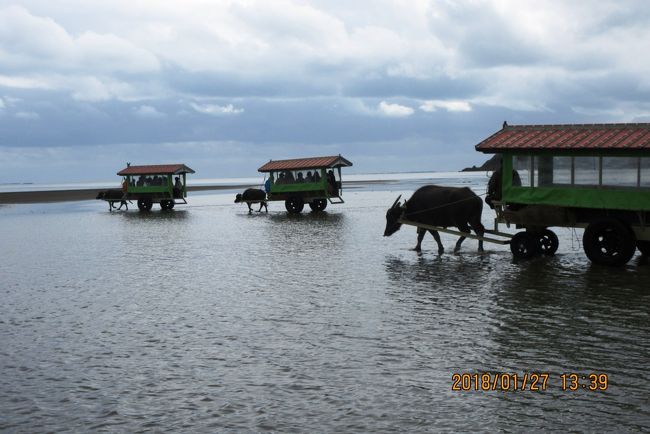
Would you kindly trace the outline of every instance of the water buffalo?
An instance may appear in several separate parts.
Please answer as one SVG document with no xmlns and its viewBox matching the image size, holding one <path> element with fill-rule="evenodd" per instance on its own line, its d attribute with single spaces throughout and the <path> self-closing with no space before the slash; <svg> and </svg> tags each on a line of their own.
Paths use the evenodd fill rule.
<svg viewBox="0 0 650 434">
<path fill-rule="evenodd" d="M 252 208 L 250 204 L 260 202 L 260 207 L 258 211 L 260 213 L 263 206 L 268 213 L 268 209 L 266 199 L 266 195 L 265 191 L 260 189 L 249 188 L 244 191 L 244 194 L 237 194 L 236 196 L 235 203 L 240 203 L 245 201 L 248 206 L 249 210 L 249 214 L 252 213 Z"/>
<path fill-rule="evenodd" d="M 113 208 L 120 210 L 124 205 L 128 211 L 127 200 L 124 200 L 124 194 L 123 190 L 119 189 L 110 189 L 108 190 L 99 191 L 95 199 L 102 200 L 106 200 L 109 204 L 109 211 L 113 211 Z M 119 208 L 114 205 L 116 202 L 120 202 Z"/>
<path fill-rule="evenodd" d="M 401 228 L 400 218 L 428 225 L 443 227 L 455 226 L 462 232 L 470 233 L 470 226 L 478 236 L 483 236 L 485 229 L 481 222 L 481 216 L 483 204 L 481 199 L 470 189 L 466 187 L 461 188 L 427 185 L 416 190 L 409 200 L 400 205 L 401 194 L 386 213 L 387 224 L 385 229 L 384 236 L 390 236 Z M 427 230 L 422 228 L 418 228 L 416 251 L 421 251 L 421 243 Z M 438 232 L 434 230 L 429 230 L 438 245 L 438 250 L 441 255 L 444 251 Z M 457 242 L 454 251 L 458 251 L 465 237 L 461 236 Z M 479 239 L 479 251 L 483 251 L 483 242 Z"/>
</svg>

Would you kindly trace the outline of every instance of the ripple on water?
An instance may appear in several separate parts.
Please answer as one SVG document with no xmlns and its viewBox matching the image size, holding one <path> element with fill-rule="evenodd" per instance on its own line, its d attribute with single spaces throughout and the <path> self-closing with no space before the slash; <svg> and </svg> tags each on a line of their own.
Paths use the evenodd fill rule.
<svg viewBox="0 0 650 434">
<path fill-rule="evenodd" d="M 99 204 L 78 210 L 31 214 L 28 207 L 0 215 L 5 230 L 0 259 L 3 298 L 0 314 L 0 430 L 39 431 L 43 430 L 297 432 L 308 430 L 357 432 L 486 431 L 531 429 L 629 431 L 649 428 L 650 294 L 647 287 L 650 267 L 637 256 L 627 267 L 615 270 L 591 266 L 581 252 L 572 249 L 572 233 L 559 230 L 561 249 L 555 257 L 514 264 L 507 247 L 487 245 L 487 253 L 477 253 L 475 241 L 467 240 L 459 254 L 451 254 L 456 238 L 442 235 L 447 254 L 440 256 L 431 237 L 426 237 L 421 255 L 414 253 L 415 229 L 405 227 L 390 238 L 382 237 L 385 211 L 398 191 L 354 190 L 345 204 L 320 215 L 287 216 L 279 204 L 271 204 L 271 212 L 249 215 L 226 195 L 201 195 L 195 205 L 170 213 L 109 213 Z M 545 393 L 451 392 L 452 372 L 551 372 L 548 389 Z M 606 392 L 562 392 L 559 377 L 562 372 L 605 372 L 611 385 Z"/>
</svg>

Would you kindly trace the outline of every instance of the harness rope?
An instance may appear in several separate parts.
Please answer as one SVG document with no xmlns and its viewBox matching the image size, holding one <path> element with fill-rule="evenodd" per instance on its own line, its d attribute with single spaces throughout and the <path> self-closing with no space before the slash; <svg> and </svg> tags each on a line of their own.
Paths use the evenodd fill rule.
<svg viewBox="0 0 650 434">
<path fill-rule="evenodd" d="M 409 216 L 422 213 L 429 211 L 435 210 L 456 204 L 465 201 L 474 199 L 474 197 L 471 197 L 463 199 L 453 202 L 449 203 L 435 207 L 429 208 L 422 210 L 409 213 Z M 479 197 L 484 196 L 488 193 L 487 191 L 475 196 Z M 398 208 L 400 208 L 405 211 L 406 211 L 406 209 L 405 205 L 402 205 Z"/>
</svg>

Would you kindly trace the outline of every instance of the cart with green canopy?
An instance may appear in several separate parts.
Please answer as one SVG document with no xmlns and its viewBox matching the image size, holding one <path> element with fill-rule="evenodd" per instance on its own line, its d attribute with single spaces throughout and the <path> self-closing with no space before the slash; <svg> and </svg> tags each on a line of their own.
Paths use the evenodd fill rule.
<svg viewBox="0 0 650 434">
<path fill-rule="evenodd" d="M 260 167 L 257 171 L 268 174 L 265 184 L 268 201 L 284 201 L 288 213 L 300 213 L 307 203 L 313 211 L 323 211 L 327 206 L 328 202 L 333 204 L 344 203 L 342 196 L 341 168 L 352 166 L 352 163 L 340 155 L 332 156 L 280 160 L 272 160 Z"/>
<path fill-rule="evenodd" d="M 148 211 L 152 209 L 154 203 L 159 203 L 162 210 L 172 210 L 176 204 L 182 203 L 186 204 L 187 191 L 186 176 L 195 172 L 184 164 L 142 165 L 129 165 L 116 174 L 123 177 L 122 186 L 122 200 L 136 200 L 140 211 Z"/>
<path fill-rule="evenodd" d="M 476 151 L 501 155 L 501 169 L 495 172 L 496 178 L 490 182 L 487 201 L 497 211 L 495 225 L 503 223 L 525 229 L 512 237 L 510 245 L 513 256 L 526 258 L 541 254 L 553 254 L 558 246 L 558 238 L 548 227 L 584 228 L 583 248 L 588 258 L 594 263 L 610 265 L 623 265 L 629 261 L 637 248 L 644 255 L 650 255 L 650 123 L 558 125 L 510 125 L 504 123 L 503 128 L 477 145 Z"/>
</svg>

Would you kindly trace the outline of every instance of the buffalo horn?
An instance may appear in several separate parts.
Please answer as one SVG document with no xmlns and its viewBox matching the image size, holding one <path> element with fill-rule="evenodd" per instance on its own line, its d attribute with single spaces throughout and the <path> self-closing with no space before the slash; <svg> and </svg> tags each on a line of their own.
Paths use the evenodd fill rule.
<svg viewBox="0 0 650 434">
<path fill-rule="evenodd" d="M 391 207 L 391 208 L 395 208 L 398 204 L 401 197 L 401 194 L 400 194 Z"/>
</svg>

